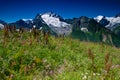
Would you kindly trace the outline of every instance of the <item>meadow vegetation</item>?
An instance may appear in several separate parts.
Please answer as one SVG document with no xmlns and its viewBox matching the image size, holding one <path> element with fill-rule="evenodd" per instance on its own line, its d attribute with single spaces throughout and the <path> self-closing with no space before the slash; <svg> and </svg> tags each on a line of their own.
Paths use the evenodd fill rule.
<svg viewBox="0 0 120 80">
<path fill-rule="evenodd" d="M 26 31 L 24 31 L 21 27 L 21 31 L 17 32 L 14 30 L 14 26 L 11 30 L 9 27 L 4 28 L 6 29 L 0 31 L 0 80 L 120 80 L 120 49 L 115 47 L 110 46 L 103 43 L 95 43 L 77 40 L 78 39 L 73 39 L 69 37 L 58 37 L 50 36 L 50 32 L 38 31 L 37 29 L 33 29 L 32 32 Z"/>
</svg>

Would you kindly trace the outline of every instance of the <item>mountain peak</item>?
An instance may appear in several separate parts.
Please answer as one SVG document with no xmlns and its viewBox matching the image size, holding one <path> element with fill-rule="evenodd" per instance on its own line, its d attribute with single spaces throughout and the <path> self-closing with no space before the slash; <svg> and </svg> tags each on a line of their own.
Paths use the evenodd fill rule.
<svg viewBox="0 0 120 80">
<path fill-rule="evenodd" d="M 41 13 L 41 17 L 43 15 L 49 15 L 47 16 L 52 17 L 59 18 L 60 20 L 64 20 L 61 16 L 53 12 L 46 12 L 42 14 Z"/>
<path fill-rule="evenodd" d="M 97 22 L 109 29 L 112 30 L 114 28 L 115 28 L 120 25 L 120 13 L 118 14 L 114 17 L 108 17 L 102 16 L 100 15 L 94 18 Z"/>
<path fill-rule="evenodd" d="M 45 12 L 42 14 L 47 14 L 51 15 L 52 14 L 57 14 L 55 13 L 51 11 L 52 12 Z"/>
<path fill-rule="evenodd" d="M 43 14 L 42 13 L 41 18 L 48 24 L 46 25 L 51 25 L 56 27 L 60 27 L 62 26 L 69 25 L 67 23 L 63 22 L 64 21 L 60 19 L 63 19 L 58 15 L 52 12 L 48 12 Z"/>
<path fill-rule="evenodd" d="M 104 17 L 105 19 L 105 16 L 99 15 L 98 16 L 94 18 L 97 22 L 100 22 Z"/>
<path fill-rule="evenodd" d="M 44 22 L 56 33 L 59 34 L 69 34 L 71 31 L 71 25 L 65 22 L 63 18 L 55 13 L 52 12 L 48 12 L 43 14 L 42 13 L 41 17 Z"/>
</svg>

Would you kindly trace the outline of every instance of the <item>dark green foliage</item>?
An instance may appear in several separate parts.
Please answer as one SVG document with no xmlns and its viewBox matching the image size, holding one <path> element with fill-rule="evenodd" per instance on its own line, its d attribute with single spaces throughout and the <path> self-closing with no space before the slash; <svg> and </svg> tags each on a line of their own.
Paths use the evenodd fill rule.
<svg viewBox="0 0 120 80">
<path fill-rule="evenodd" d="M 119 26 L 114 29 L 113 30 L 113 31 L 116 35 L 120 37 L 120 26 Z"/>
<path fill-rule="evenodd" d="M 77 18 L 66 20 L 66 22 L 71 23 L 72 23 L 72 27 L 73 25 L 72 30 L 71 37 L 77 39 L 79 39 L 83 41 L 87 41 L 98 42 L 103 42 L 112 46 L 114 46 L 119 47 L 120 45 L 119 43 L 120 39 L 120 38 L 115 35 L 115 33 L 114 33 L 108 29 L 104 27 L 95 21 L 94 19 L 88 18 L 84 16 L 83 16 L 79 18 Z M 81 30 L 81 28 L 85 28 L 89 30 L 87 31 L 85 31 L 85 32 Z"/>
</svg>

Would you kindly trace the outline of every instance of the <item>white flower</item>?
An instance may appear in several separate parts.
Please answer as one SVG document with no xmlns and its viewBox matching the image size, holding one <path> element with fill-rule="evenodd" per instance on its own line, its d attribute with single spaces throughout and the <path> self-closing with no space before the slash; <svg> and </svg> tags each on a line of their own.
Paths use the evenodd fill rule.
<svg viewBox="0 0 120 80">
<path fill-rule="evenodd" d="M 94 76 L 97 76 L 95 75 L 99 76 L 101 74 L 97 73 L 93 73 Z"/>
<path fill-rule="evenodd" d="M 81 79 L 87 79 L 87 76 L 85 74 L 84 77 Z"/>
<path fill-rule="evenodd" d="M 101 74 L 97 73 L 98 76 L 101 76 L 99 75 Z"/>
<path fill-rule="evenodd" d="M 85 74 L 82 73 L 81 75 L 83 76 Z"/>
<path fill-rule="evenodd" d="M 97 73 L 93 73 L 94 77 L 96 74 Z"/>
<path fill-rule="evenodd" d="M 87 71 L 85 74 L 88 75 Z"/>
</svg>

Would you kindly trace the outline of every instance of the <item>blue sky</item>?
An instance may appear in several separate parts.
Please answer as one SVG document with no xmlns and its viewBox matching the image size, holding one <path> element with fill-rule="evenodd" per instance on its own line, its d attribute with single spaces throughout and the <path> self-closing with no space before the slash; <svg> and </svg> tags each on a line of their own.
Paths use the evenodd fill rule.
<svg viewBox="0 0 120 80">
<path fill-rule="evenodd" d="M 98 15 L 111 16 L 113 16 L 117 14 L 118 13 L 120 13 L 120 0 L 0 0 L 0 19 L 1 19 L 7 22 L 13 22 L 20 19 L 25 18 L 34 18 L 38 12 L 39 13 L 49 12 L 51 11 L 56 13 L 60 15 L 65 18 L 70 18 L 84 16 L 90 17 L 94 17 Z"/>
</svg>

